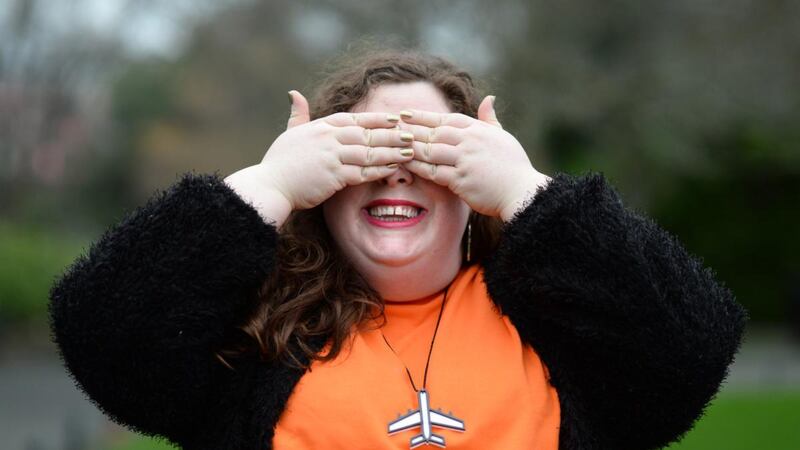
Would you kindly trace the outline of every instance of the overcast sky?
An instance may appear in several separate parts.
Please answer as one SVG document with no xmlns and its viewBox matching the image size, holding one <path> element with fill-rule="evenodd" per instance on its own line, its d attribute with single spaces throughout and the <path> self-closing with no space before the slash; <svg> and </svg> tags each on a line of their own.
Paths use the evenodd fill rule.
<svg viewBox="0 0 800 450">
<path fill-rule="evenodd" d="M 36 6 L 35 13 L 42 27 L 35 30 L 36 33 L 45 34 L 55 39 L 69 31 L 77 28 L 100 34 L 117 35 L 129 50 L 138 54 L 157 54 L 168 56 L 176 54 L 191 28 L 189 23 L 237 0 L 171 0 L 167 2 L 154 0 L 39 0 L 33 2 Z M 9 0 L 0 3 L 0 19 L 6 24 L 10 15 L 19 1 Z"/>
</svg>

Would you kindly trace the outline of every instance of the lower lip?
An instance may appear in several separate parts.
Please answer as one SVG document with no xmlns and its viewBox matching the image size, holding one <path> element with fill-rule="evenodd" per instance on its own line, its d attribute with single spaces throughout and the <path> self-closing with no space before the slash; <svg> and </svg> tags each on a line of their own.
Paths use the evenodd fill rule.
<svg viewBox="0 0 800 450">
<path fill-rule="evenodd" d="M 383 221 L 376 218 L 370 215 L 366 209 L 362 209 L 362 214 L 370 224 L 380 227 L 387 228 L 394 228 L 409 227 L 415 225 L 421 221 L 426 215 L 427 211 L 423 210 L 415 217 L 400 221 Z"/>
</svg>

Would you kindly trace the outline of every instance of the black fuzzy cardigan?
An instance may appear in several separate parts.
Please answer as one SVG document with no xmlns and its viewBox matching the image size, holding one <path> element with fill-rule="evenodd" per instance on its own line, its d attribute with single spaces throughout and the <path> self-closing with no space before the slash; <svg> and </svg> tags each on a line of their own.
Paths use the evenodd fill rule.
<svg viewBox="0 0 800 450">
<path fill-rule="evenodd" d="M 560 449 L 643 449 L 663 447 L 688 431 L 719 388 L 741 340 L 747 314 L 733 296 L 697 258 L 689 255 L 676 239 L 647 218 L 623 206 L 618 194 L 599 173 L 576 177 L 560 173 L 504 226 L 499 247 L 484 263 L 484 278 L 490 296 L 547 366 L 561 405 Z M 51 329 L 66 367 L 91 400 L 112 419 L 144 434 L 163 436 L 187 449 L 269 449 L 277 421 L 303 371 L 253 358 L 238 360 L 235 372 L 225 367 L 212 355 L 230 340 L 231 331 L 254 309 L 260 285 L 273 268 L 278 232 L 215 175 L 185 174 L 179 182 L 157 195 L 102 235 L 85 256 L 80 256 L 50 290 Z"/>
</svg>

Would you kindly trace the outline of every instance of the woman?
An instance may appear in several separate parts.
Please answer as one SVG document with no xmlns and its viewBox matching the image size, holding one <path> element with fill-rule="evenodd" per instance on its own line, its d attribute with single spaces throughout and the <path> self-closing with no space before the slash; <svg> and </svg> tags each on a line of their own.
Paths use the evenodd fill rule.
<svg viewBox="0 0 800 450">
<path fill-rule="evenodd" d="M 469 75 L 439 58 L 412 52 L 384 52 L 351 61 L 323 83 L 311 109 L 300 92 L 291 91 L 292 111 L 288 129 L 272 145 L 261 163 L 226 177 L 189 174 L 107 232 L 55 285 L 51 294 L 52 327 L 66 365 L 90 398 L 114 420 L 146 434 L 163 436 L 187 449 L 406 448 L 427 444 L 451 448 L 640 449 L 661 447 L 687 432 L 717 390 L 740 343 L 746 314 L 727 289 L 671 236 L 648 219 L 628 210 L 602 175 L 542 175 L 531 164 L 517 140 L 499 126 L 490 96 L 480 103 Z"/>
</svg>

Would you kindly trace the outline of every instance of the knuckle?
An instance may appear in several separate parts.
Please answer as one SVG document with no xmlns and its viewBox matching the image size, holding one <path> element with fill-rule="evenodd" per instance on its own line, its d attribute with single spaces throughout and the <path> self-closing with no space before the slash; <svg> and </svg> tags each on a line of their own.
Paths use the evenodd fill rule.
<svg viewBox="0 0 800 450">
<path fill-rule="evenodd" d="M 351 172 L 341 165 L 336 171 L 336 179 L 340 186 L 342 188 L 347 186 L 353 184 L 352 176 L 352 172 Z"/>
<path fill-rule="evenodd" d="M 321 122 L 310 129 L 311 135 L 315 137 L 321 137 L 326 135 L 332 133 L 335 128 L 325 122 Z"/>
<path fill-rule="evenodd" d="M 332 151 L 328 153 L 329 157 L 325 158 L 325 165 L 328 170 L 336 170 L 342 166 L 342 158 L 344 155 L 338 152 Z"/>
<path fill-rule="evenodd" d="M 342 171 L 334 174 L 332 183 L 331 184 L 335 191 L 338 191 L 344 188 L 348 185 L 348 176 L 346 172 Z"/>
</svg>

